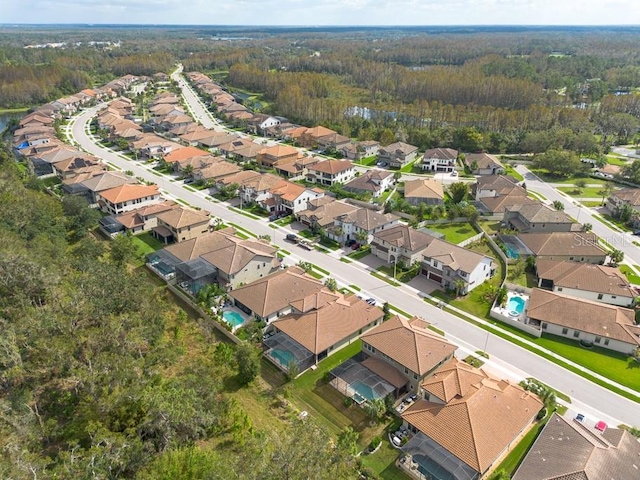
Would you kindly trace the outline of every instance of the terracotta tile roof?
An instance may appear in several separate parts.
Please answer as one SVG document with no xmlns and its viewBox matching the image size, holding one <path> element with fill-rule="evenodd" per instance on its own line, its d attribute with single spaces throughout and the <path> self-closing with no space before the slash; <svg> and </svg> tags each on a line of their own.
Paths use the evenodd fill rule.
<svg viewBox="0 0 640 480">
<path fill-rule="evenodd" d="M 527 316 L 533 319 L 581 331 L 605 338 L 613 339 L 640 346 L 640 326 L 635 324 L 635 315 L 633 310 L 544 290 L 534 288 L 531 293 L 527 309 Z"/>
<path fill-rule="evenodd" d="M 105 190 L 100 192 L 100 196 L 113 204 L 116 204 L 141 198 L 159 195 L 159 190 L 157 185 L 124 184 L 117 187 Z"/>
<path fill-rule="evenodd" d="M 453 149 L 447 148 L 436 148 L 432 149 L 426 150 L 423 156 L 424 159 L 433 159 L 452 160 L 456 160 L 458 155 L 458 151 Z"/>
<path fill-rule="evenodd" d="M 55 163 L 72 158 L 78 155 L 81 155 L 81 152 L 71 147 L 62 145 L 60 146 L 56 146 L 51 150 L 41 154 L 36 157 L 48 163 Z"/>
<path fill-rule="evenodd" d="M 292 146 L 284 144 L 277 144 L 270 147 L 265 148 L 259 152 L 260 154 L 269 156 L 275 158 L 279 158 L 286 157 L 299 154 L 299 150 Z"/>
<path fill-rule="evenodd" d="M 384 312 L 378 307 L 372 306 L 354 296 L 344 298 L 339 298 L 328 304 L 302 314 L 291 314 L 280 318 L 274 321 L 273 325 L 313 353 L 318 354 L 349 337 L 368 325 L 383 318 Z"/>
<path fill-rule="evenodd" d="M 425 198 L 442 200 L 444 197 L 444 193 L 442 184 L 432 179 L 418 179 L 405 182 L 404 193 L 405 198 Z"/>
<path fill-rule="evenodd" d="M 556 210 L 541 203 L 540 201 L 536 203 L 513 205 L 505 209 L 511 212 L 516 212 L 530 223 L 559 223 L 563 224 L 568 223 L 574 223 L 571 217 L 564 212 Z"/>
<path fill-rule="evenodd" d="M 312 138 L 317 139 L 324 136 L 336 133 L 338 133 L 328 128 L 321 126 L 315 126 L 317 127 L 307 128 L 304 134 Z"/>
<path fill-rule="evenodd" d="M 636 188 L 625 188 L 613 192 L 610 196 L 619 200 L 632 206 L 640 206 L 640 189 Z"/>
<path fill-rule="evenodd" d="M 352 140 L 348 137 L 335 132 L 317 138 L 318 142 L 327 143 L 331 143 L 335 145 L 343 143 L 347 143 Z"/>
<path fill-rule="evenodd" d="M 513 476 L 513 480 L 574 480 L 597 480 L 601 479 L 624 480 L 637 478 L 640 465 L 640 442 L 626 431 L 620 429 L 609 427 L 603 432 L 589 429 L 575 420 L 570 421 L 554 413 L 541 432 Z"/>
<path fill-rule="evenodd" d="M 631 297 L 636 297 L 637 294 L 619 268 L 593 264 L 564 261 L 557 261 L 541 259 L 536 262 L 536 270 L 539 278 L 552 280 L 555 287 L 570 288 L 594 292 Z"/>
<path fill-rule="evenodd" d="M 238 165 L 224 160 L 216 161 L 198 169 L 194 170 L 194 175 L 196 172 L 198 176 L 208 180 L 211 179 L 215 179 L 240 172 L 242 169 Z"/>
<path fill-rule="evenodd" d="M 398 316 L 394 316 L 368 333 L 362 336 L 362 340 L 393 359 L 400 364 L 421 376 L 426 374 L 456 350 L 457 346 L 450 343 L 442 337 L 422 326 L 416 317 L 410 320 L 405 319 Z"/>
<path fill-rule="evenodd" d="M 543 406 L 538 397 L 509 382 L 492 379 L 481 370 L 476 376 L 477 383 L 464 385 L 465 395 L 454 395 L 450 401 L 444 404 L 418 400 L 402 414 L 402 418 L 422 432 L 479 473 L 484 473 L 532 421 Z M 467 367 L 454 367 L 465 370 Z M 446 368 L 452 367 L 447 363 Z"/>
<path fill-rule="evenodd" d="M 487 208 L 487 210 L 493 213 L 504 213 L 505 209 L 515 205 L 536 204 L 537 200 L 527 197 L 523 188 L 519 190 L 513 190 L 513 192 L 505 195 L 501 195 L 494 197 L 483 197 L 478 200 Z"/>
<path fill-rule="evenodd" d="M 127 228 L 133 228 L 136 226 L 143 225 L 145 217 L 159 214 L 173 209 L 179 206 L 173 201 L 169 201 L 169 200 L 158 204 L 151 205 L 119 214 L 115 217 L 119 222 Z"/>
<path fill-rule="evenodd" d="M 187 142 L 196 141 L 218 135 L 216 132 L 209 130 L 199 125 L 187 133 L 179 134 L 179 137 L 183 140 Z M 177 127 L 173 130 L 189 128 L 189 126 L 185 126 L 181 127 Z"/>
<path fill-rule="evenodd" d="M 272 187 L 271 194 L 279 196 L 285 200 L 289 201 L 293 201 L 301 195 L 306 189 L 306 187 L 284 180 L 280 180 L 280 182 Z"/>
<path fill-rule="evenodd" d="M 404 155 L 407 155 L 417 151 L 419 147 L 402 142 L 395 142 L 380 149 L 381 152 L 395 153 L 399 152 Z"/>
<path fill-rule="evenodd" d="M 228 185 L 236 183 L 240 186 L 244 185 L 245 183 L 256 179 L 262 175 L 258 172 L 251 170 L 244 170 L 237 173 L 226 176 L 217 180 L 217 182 L 223 185 Z"/>
<path fill-rule="evenodd" d="M 423 382 L 422 388 L 442 401 L 446 403 L 457 397 L 465 397 L 473 390 L 473 386 L 490 377 L 481 369 L 477 369 L 469 365 L 454 358 L 443 365 L 430 377 Z"/>
<path fill-rule="evenodd" d="M 434 238 L 425 249 L 422 253 L 425 258 L 435 259 L 447 266 L 453 270 L 459 270 L 469 274 L 479 265 L 482 260 L 489 257 L 439 239 Z"/>
<path fill-rule="evenodd" d="M 201 224 L 209 222 L 209 216 L 208 214 L 182 207 L 178 207 L 160 214 L 157 218 L 166 224 L 177 229 Z"/>
<path fill-rule="evenodd" d="M 180 160 L 184 160 L 191 157 L 201 156 L 205 156 L 209 155 L 209 152 L 195 147 L 190 146 L 188 147 L 182 147 L 174 150 L 164 156 L 164 160 L 168 163 L 172 163 Z"/>
<path fill-rule="evenodd" d="M 265 243 L 255 240 L 244 240 L 234 236 L 226 236 L 227 241 L 216 249 L 200 256 L 227 275 L 233 275 L 239 272 L 251 261 L 257 259 L 269 264 L 268 272 L 276 258 L 276 249 Z"/>
<path fill-rule="evenodd" d="M 478 165 L 478 169 L 487 169 L 495 167 L 503 167 L 503 165 L 495 156 L 484 153 L 470 153 L 465 155 L 465 164 L 470 167 L 475 161 Z"/>
<path fill-rule="evenodd" d="M 101 167 L 94 170 L 105 170 L 107 166 L 97 159 L 86 154 L 81 154 L 83 155 L 76 156 L 54 163 L 54 169 L 59 172 L 66 172 L 77 171 L 89 167 Z"/>
<path fill-rule="evenodd" d="M 191 157 L 173 162 L 178 164 L 180 169 L 184 169 L 185 167 L 189 166 L 193 167 L 194 171 L 225 160 L 221 157 L 217 157 L 212 155 L 205 155 L 201 156 Z"/>
<path fill-rule="evenodd" d="M 297 267 L 290 267 L 244 286 L 235 289 L 228 294 L 260 316 L 265 317 L 284 309 L 294 302 L 326 289 L 323 283 L 307 275 Z"/>
<path fill-rule="evenodd" d="M 478 177 L 475 184 L 476 190 L 493 190 L 505 194 L 510 192 L 516 188 L 521 188 L 507 176 L 501 175 L 488 175 L 484 176 Z"/>
<path fill-rule="evenodd" d="M 252 159 L 256 158 L 260 151 L 262 147 L 259 145 L 252 142 L 251 143 L 235 150 L 234 153 L 237 156 L 242 157 L 246 159 Z"/>
<path fill-rule="evenodd" d="M 606 252 L 598 244 L 598 239 L 596 235 L 590 232 L 552 232 L 550 233 L 522 233 L 517 236 L 536 256 L 599 256 L 606 257 Z"/>
<path fill-rule="evenodd" d="M 400 224 L 373 234 L 374 241 L 376 240 L 387 242 L 394 246 L 403 248 L 411 252 L 417 252 L 426 248 L 435 237 L 419 231 L 403 224 Z"/>
<path fill-rule="evenodd" d="M 333 225 L 335 218 L 345 214 L 359 209 L 359 207 L 340 201 L 335 200 L 335 198 L 329 196 L 325 196 L 309 202 L 310 208 L 299 212 L 297 215 L 299 219 L 312 223 L 316 223 L 322 227 Z"/>
<path fill-rule="evenodd" d="M 84 181 L 83 183 L 90 191 L 98 192 L 120 186 L 126 183 L 134 184 L 138 183 L 136 179 L 130 177 L 120 172 L 112 171 L 114 172 L 105 172 Z"/>
<path fill-rule="evenodd" d="M 333 160 L 326 160 L 315 163 L 313 166 L 308 167 L 310 171 L 315 171 L 323 173 L 335 174 L 355 168 L 351 162 L 347 161 Z"/>
</svg>

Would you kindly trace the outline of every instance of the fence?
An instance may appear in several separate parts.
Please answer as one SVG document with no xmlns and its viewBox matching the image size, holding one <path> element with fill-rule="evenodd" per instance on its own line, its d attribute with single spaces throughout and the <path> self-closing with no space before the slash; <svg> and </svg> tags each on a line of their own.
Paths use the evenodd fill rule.
<svg viewBox="0 0 640 480">
<path fill-rule="evenodd" d="M 485 234 L 484 231 L 473 236 L 458 243 L 457 245 L 461 247 L 464 247 L 480 240 Z"/>
<path fill-rule="evenodd" d="M 495 304 L 490 311 L 490 316 L 495 319 L 499 320 L 513 327 L 530 334 L 540 339 L 542 333 L 541 329 L 536 328 L 519 321 L 516 319 L 500 313 L 494 310 Z"/>
<path fill-rule="evenodd" d="M 518 293 L 522 293 L 530 295 L 532 291 L 532 288 L 522 286 L 522 285 L 513 284 L 508 282 L 505 282 L 504 286 L 510 291 L 514 291 Z"/>
</svg>

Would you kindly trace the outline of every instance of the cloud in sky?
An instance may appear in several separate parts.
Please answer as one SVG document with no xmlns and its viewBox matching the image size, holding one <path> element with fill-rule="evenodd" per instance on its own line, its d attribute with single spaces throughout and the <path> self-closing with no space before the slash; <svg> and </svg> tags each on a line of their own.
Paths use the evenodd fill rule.
<svg viewBox="0 0 640 480">
<path fill-rule="evenodd" d="M 533 24 L 554 25 L 610 25 L 640 23 L 640 2 L 636 0 L 189 0 L 0 0 L 0 23 L 93 23 L 235 25 L 492 25 L 500 24 L 521 25 Z"/>
</svg>

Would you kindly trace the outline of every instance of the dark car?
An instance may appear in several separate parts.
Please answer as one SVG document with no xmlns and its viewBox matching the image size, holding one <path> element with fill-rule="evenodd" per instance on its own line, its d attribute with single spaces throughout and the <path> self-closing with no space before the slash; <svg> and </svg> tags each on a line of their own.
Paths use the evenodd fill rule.
<svg viewBox="0 0 640 480">
<path fill-rule="evenodd" d="M 292 241 L 290 242 L 298 243 L 299 239 L 296 234 L 287 234 L 285 238 L 286 238 L 287 241 Z"/>
<path fill-rule="evenodd" d="M 279 218 L 278 215 L 274 214 L 270 216 L 269 217 L 269 221 L 274 221 L 278 219 Z"/>
<path fill-rule="evenodd" d="M 640 235 L 640 230 L 635 230 L 634 232 L 633 230 L 633 235 Z"/>
</svg>

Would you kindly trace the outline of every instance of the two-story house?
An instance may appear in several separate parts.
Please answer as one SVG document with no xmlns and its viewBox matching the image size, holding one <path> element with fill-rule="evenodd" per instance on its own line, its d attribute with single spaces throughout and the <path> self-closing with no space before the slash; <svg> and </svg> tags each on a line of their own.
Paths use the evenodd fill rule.
<svg viewBox="0 0 640 480">
<path fill-rule="evenodd" d="M 571 217 L 564 212 L 556 210 L 541 203 L 535 204 L 513 205 L 505 207 L 503 222 L 511 229 L 524 233 L 555 232 L 565 232 L 581 229 L 580 225 L 575 223 Z"/>
<path fill-rule="evenodd" d="M 316 188 L 311 189 L 288 181 L 281 180 L 278 184 L 271 188 L 268 195 L 262 200 L 258 202 L 268 211 L 285 212 L 288 214 L 295 214 L 307 208 L 308 201 L 314 199 L 324 196 L 324 190 Z"/>
<path fill-rule="evenodd" d="M 336 151 L 340 151 L 342 148 L 351 143 L 351 139 L 345 136 L 341 135 L 337 133 L 332 133 L 318 138 L 317 141 L 318 150 L 325 151 L 335 150 Z"/>
<path fill-rule="evenodd" d="M 352 142 L 339 148 L 342 156 L 350 160 L 359 160 L 377 155 L 378 155 L 380 146 L 379 142 L 372 140 L 368 140 L 366 141 Z"/>
<path fill-rule="evenodd" d="M 329 186 L 346 183 L 355 177 L 355 167 L 350 161 L 326 160 L 309 165 L 307 168 L 307 174 L 306 178 L 308 182 Z"/>
<path fill-rule="evenodd" d="M 340 243 L 349 244 L 353 242 L 364 244 L 370 243 L 373 235 L 398 224 L 400 217 L 394 214 L 380 212 L 367 208 L 360 208 L 334 218 L 334 222 L 333 226 L 329 227 L 326 232 L 328 237 Z"/>
<path fill-rule="evenodd" d="M 469 250 L 439 239 L 433 239 L 422 252 L 423 256 L 421 274 L 438 283 L 442 288 L 456 290 L 461 294 L 466 294 L 493 276 L 496 269 L 493 258 Z"/>
<path fill-rule="evenodd" d="M 426 150 L 423 156 L 420 166 L 423 171 L 430 172 L 452 172 L 455 170 L 458 153 L 458 151 L 450 148 L 436 148 L 432 149 Z"/>
<path fill-rule="evenodd" d="M 286 163 L 292 163 L 301 156 L 300 152 L 296 148 L 289 145 L 278 144 L 271 147 L 265 148 L 259 152 L 256 160 L 258 164 L 269 168 Z"/>
<path fill-rule="evenodd" d="M 422 232 L 403 224 L 399 224 L 373 234 L 371 244 L 371 253 L 390 264 L 397 263 L 402 265 L 409 266 L 417 262 L 421 262 L 423 258 L 422 252 L 431 242 L 435 237 Z"/>
<path fill-rule="evenodd" d="M 208 214 L 182 207 L 180 207 L 162 213 L 157 216 L 157 224 L 152 230 L 152 234 L 161 241 L 166 244 L 173 242 L 179 242 L 191 239 L 210 232 L 209 226 L 210 218 Z"/>
<path fill-rule="evenodd" d="M 315 127 L 303 129 L 305 130 L 300 133 L 298 140 L 302 146 L 312 149 L 317 148 L 318 144 L 318 139 L 332 134 L 338 133 L 326 127 L 320 126 Z"/>
<path fill-rule="evenodd" d="M 638 294 L 621 271 L 616 267 L 566 261 L 558 261 L 541 259 L 536 262 L 536 273 L 538 281 L 538 287 L 572 296 L 614 305 L 626 307 L 634 307 Z"/>
<path fill-rule="evenodd" d="M 416 158 L 418 151 L 418 147 L 402 142 L 396 142 L 379 149 L 378 156 L 378 161 L 387 162 L 390 167 L 396 168 L 400 168 Z"/>
<path fill-rule="evenodd" d="M 344 185 L 344 190 L 351 192 L 363 194 L 369 194 L 374 198 L 381 196 L 384 192 L 393 187 L 395 181 L 393 172 L 390 172 L 385 170 L 371 169 L 350 181 Z"/>
<path fill-rule="evenodd" d="M 640 189 L 636 188 L 625 188 L 613 191 L 606 202 L 606 205 L 609 210 L 616 217 L 621 215 L 624 210 L 628 210 L 630 219 L 634 226 L 637 227 L 640 223 Z"/>
<path fill-rule="evenodd" d="M 297 213 L 297 217 L 298 221 L 314 230 L 321 228 L 326 229 L 334 225 L 334 219 L 347 213 L 352 212 L 360 208 L 360 207 L 342 201 L 338 201 L 333 197 L 327 195 L 316 199 L 310 200 L 306 209 Z"/>
<path fill-rule="evenodd" d="M 485 153 L 470 153 L 465 155 L 465 164 L 474 175 L 493 175 L 506 173 L 504 166 L 495 156 Z"/>
<path fill-rule="evenodd" d="M 161 195 L 157 185 L 148 185 L 130 184 L 126 183 L 117 187 L 97 192 L 96 196 L 100 207 L 104 211 L 113 215 L 117 215 L 126 211 L 161 202 Z"/>
</svg>

